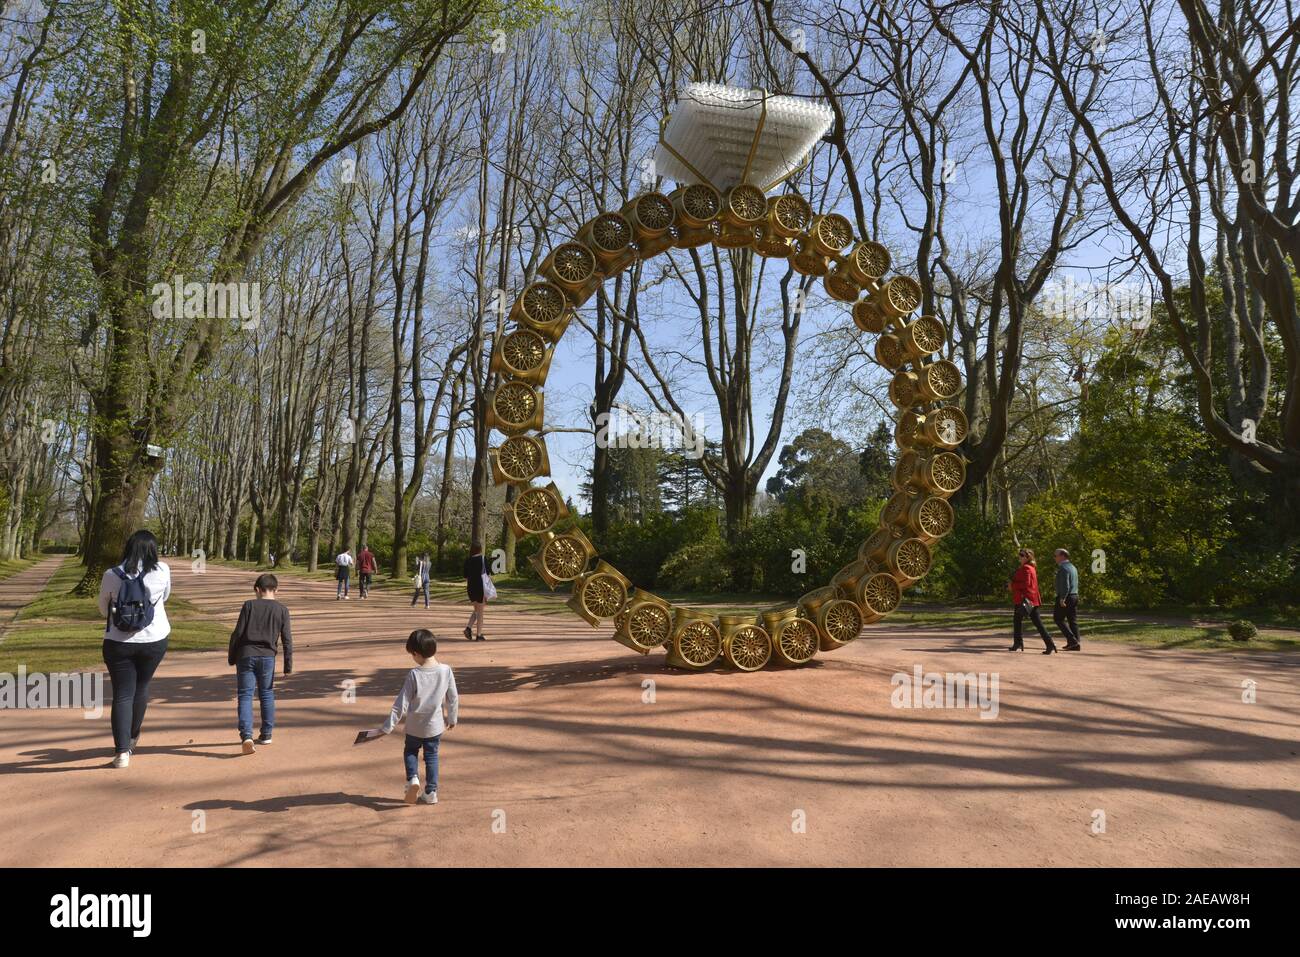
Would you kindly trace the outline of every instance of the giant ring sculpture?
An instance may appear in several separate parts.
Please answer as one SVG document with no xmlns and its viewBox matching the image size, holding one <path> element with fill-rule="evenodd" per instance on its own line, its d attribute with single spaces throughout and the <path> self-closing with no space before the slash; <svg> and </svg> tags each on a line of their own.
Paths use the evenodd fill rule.
<svg viewBox="0 0 1300 957">
<path fill-rule="evenodd" d="M 966 416 L 953 402 L 964 386 L 957 366 L 936 356 L 946 341 L 946 329 L 935 316 L 916 315 L 923 293 L 915 278 L 889 274 L 891 258 L 885 247 L 867 237 L 855 237 L 850 221 L 836 213 L 818 214 L 795 192 L 768 196 L 775 184 L 751 185 L 749 174 L 770 101 L 763 93 L 763 112 L 739 182 L 720 190 L 666 142 L 661 125 L 661 144 L 698 179 L 667 193 L 646 191 L 615 211 L 604 211 L 547 254 L 536 279 L 522 289 L 509 314 L 506 331 L 494 343 L 490 367 L 500 380 L 488 403 L 488 426 L 505 437 L 489 454 L 494 481 L 519 489 L 506 518 L 518 537 L 539 536 L 541 546 L 529 561 L 548 586 L 572 585 L 568 607 L 594 627 L 613 622 L 613 640 L 642 655 L 662 646 L 669 667 L 698 670 L 723 662 L 740 672 L 801 665 L 856 640 L 864 627 L 898 608 L 903 590 L 930 571 L 933 544 L 952 530 L 955 518 L 948 500 L 964 484 L 966 464 L 955 450 L 967 435 Z M 553 482 L 543 433 L 544 385 L 554 351 L 577 309 L 607 280 L 638 262 L 671 250 L 707 244 L 729 249 L 749 248 L 762 257 L 787 260 L 799 274 L 819 278 L 829 298 L 847 304 L 857 331 L 874 337 L 874 360 L 892 374 L 888 394 L 897 411 L 894 436 L 901 452 L 890 477 L 894 493 L 882 508 L 877 529 L 863 542 L 855 559 L 795 603 L 753 615 L 721 615 L 675 605 L 635 585 L 604 559 L 577 526 Z"/>
</svg>

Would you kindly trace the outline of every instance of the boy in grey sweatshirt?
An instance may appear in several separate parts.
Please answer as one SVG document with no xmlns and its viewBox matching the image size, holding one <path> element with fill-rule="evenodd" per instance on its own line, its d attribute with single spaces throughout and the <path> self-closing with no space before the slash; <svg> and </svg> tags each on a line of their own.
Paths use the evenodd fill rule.
<svg viewBox="0 0 1300 957">
<path fill-rule="evenodd" d="M 387 718 L 379 731 L 389 735 L 404 719 L 406 723 L 404 766 L 407 783 L 405 798 L 407 803 L 437 804 L 439 740 L 444 731 L 455 727 L 458 717 L 458 695 L 451 667 L 436 660 L 437 639 L 431 632 L 425 629 L 412 631 L 406 642 L 406 648 L 418 666 L 410 670 Z M 424 792 L 420 793 L 417 756 L 423 747 L 426 772 Z"/>
</svg>

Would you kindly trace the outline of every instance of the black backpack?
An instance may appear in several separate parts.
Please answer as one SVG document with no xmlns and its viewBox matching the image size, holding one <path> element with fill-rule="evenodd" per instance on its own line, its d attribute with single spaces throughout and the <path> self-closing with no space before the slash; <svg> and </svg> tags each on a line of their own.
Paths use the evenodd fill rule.
<svg viewBox="0 0 1300 957">
<path fill-rule="evenodd" d="M 154 604 L 150 602 L 148 590 L 143 580 L 143 574 L 129 578 L 121 567 L 115 567 L 111 570 L 121 581 L 117 596 L 111 603 L 109 609 L 109 621 L 120 631 L 130 633 L 142 630 L 150 625 L 154 618 Z"/>
</svg>

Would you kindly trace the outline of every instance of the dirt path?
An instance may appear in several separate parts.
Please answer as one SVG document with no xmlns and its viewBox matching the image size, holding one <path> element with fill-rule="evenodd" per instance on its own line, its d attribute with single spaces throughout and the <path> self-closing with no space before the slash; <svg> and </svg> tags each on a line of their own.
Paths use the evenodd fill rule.
<svg viewBox="0 0 1300 957">
<path fill-rule="evenodd" d="M 489 610 L 487 643 L 457 639 L 469 609 L 455 604 L 415 610 L 397 593 L 336 604 L 331 582 L 287 581 L 280 595 L 294 611 L 298 674 L 278 680 L 277 743 L 248 758 L 237 754 L 232 674 L 222 653 L 173 654 L 162 664 L 139 751 L 128 771 L 111 770 L 108 721 L 68 711 L 5 711 L 0 724 L 0 864 L 83 865 L 1081 865 L 1295 865 L 1300 862 L 1300 661 L 1285 655 L 1155 651 L 1107 643 L 1070 655 L 1008 654 L 1006 637 L 884 628 L 798 671 L 678 673 L 663 670 L 659 654 L 641 659 L 574 618 Z M 462 725 L 445 736 L 439 806 L 401 804 L 401 735 L 353 748 L 354 731 L 380 722 L 410 663 L 401 646 L 407 631 L 425 624 L 447 638 L 440 657 L 455 668 L 462 694 Z M 902 710 L 891 706 L 891 675 L 924 672 L 997 672 L 1000 696 L 997 718 L 983 721 L 975 710 Z M 199 576 L 178 564 L 175 592 L 233 620 L 254 576 L 213 566 Z M 1256 682 L 1257 703 L 1242 703 L 1245 680 Z M 653 704 L 642 686 L 654 680 Z"/>
<path fill-rule="evenodd" d="M 0 637 L 1 639 L 19 611 L 39 595 L 49 580 L 68 556 L 60 555 L 50 557 L 0 582 Z"/>
</svg>

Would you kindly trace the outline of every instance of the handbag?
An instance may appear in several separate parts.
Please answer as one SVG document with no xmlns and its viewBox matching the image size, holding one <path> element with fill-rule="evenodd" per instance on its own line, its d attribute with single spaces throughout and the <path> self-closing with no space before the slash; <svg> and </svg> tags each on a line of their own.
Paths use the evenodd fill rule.
<svg viewBox="0 0 1300 957">
<path fill-rule="evenodd" d="M 493 582 L 490 576 L 486 570 L 486 562 L 484 562 L 484 571 L 481 576 L 482 582 L 484 600 L 491 600 L 497 598 L 497 591 Z"/>
</svg>

